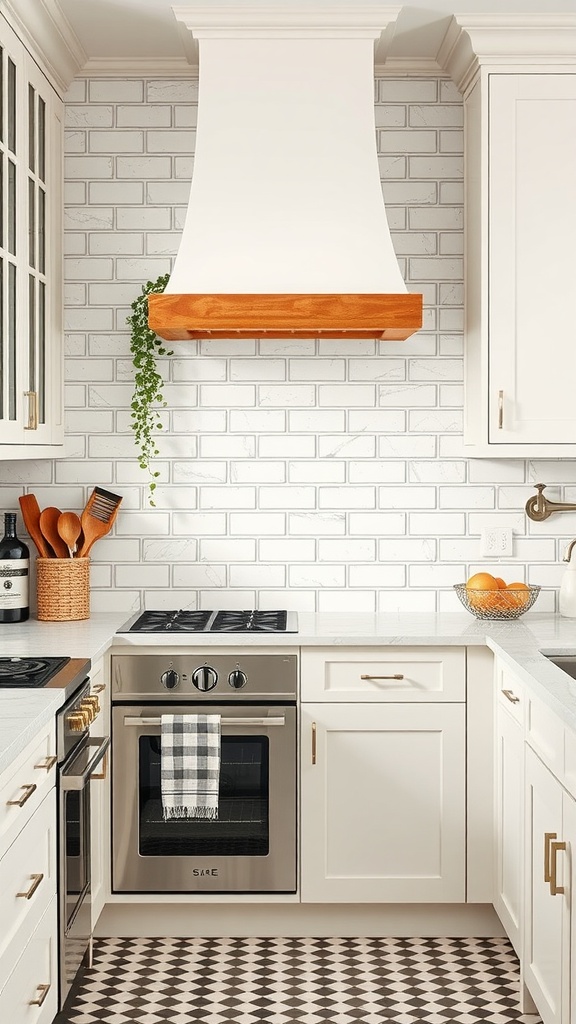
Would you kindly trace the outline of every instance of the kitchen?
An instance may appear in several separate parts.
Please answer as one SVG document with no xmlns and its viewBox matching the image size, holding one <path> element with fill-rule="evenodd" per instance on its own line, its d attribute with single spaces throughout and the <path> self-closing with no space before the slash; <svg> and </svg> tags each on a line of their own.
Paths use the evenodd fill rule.
<svg viewBox="0 0 576 1024">
<path fill-rule="evenodd" d="M 95 483 L 123 497 L 113 534 L 99 541 L 92 551 L 90 629 L 97 630 L 98 615 L 115 616 L 109 635 L 140 609 L 282 608 L 299 613 L 299 642 L 309 635 L 314 614 L 341 615 L 339 636 L 349 636 L 351 612 L 362 616 L 361 638 L 385 637 L 373 616 L 391 616 L 391 633 L 426 638 L 437 630 L 420 618 L 419 633 L 411 626 L 416 616 L 459 613 L 460 637 L 476 626 L 459 604 L 452 585 L 497 563 L 499 576 L 542 586 L 532 617 L 556 612 L 564 548 L 576 533 L 574 513 L 556 514 L 540 524 L 527 518 L 523 509 L 539 480 L 547 482 L 549 497 L 572 503 L 576 481 L 570 435 L 525 445 L 520 456 L 468 458 L 462 439 L 464 411 L 463 198 L 463 96 L 437 57 L 452 20 L 402 11 L 411 32 L 428 41 L 419 69 L 400 25 L 377 67 L 376 118 L 380 172 L 394 247 L 410 291 L 424 295 L 424 328 L 406 341 L 277 339 L 207 340 L 169 344 L 175 354 L 160 361 L 167 407 L 153 470 L 160 473 L 151 507 L 146 473 L 140 469 L 129 420 L 133 375 L 126 319 L 143 283 L 169 271 L 179 243 L 189 190 L 197 103 L 197 79 L 170 24 L 144 9 L 135 33 L 132 8 L 119 4 L 117 50 L 104 50 L 101 4 L 87 5 L 84 24 L 71 4 L 61 4 L 82 43 L 66 35 L 69 85 L 66 95 L 65 457 L 12 458 L 1 463 L 2 508 L 16 510 L 23 491 L 36 494 L 41 504 L 80 512 Z M 541 36 L 550 25 L 545 52 L 550 64 L 575 65 L 569 11 L 555 18 L 542 11 L 531 14 Z M 45 645 L 30 654 L 98 658 L 106 644 L 102 638 L 78 650 L 81 624 L 75 624 L 73 643 L 55 650 L 51 638 L 64 626 L 42 626 Z M 483 530 L 495 530 L 506 552 L 495 561 L 481 548 Z M 556 386 L 558 406 L 571 377 L 566 372 Z M 505 53 L 520 45 L 517 23 Z M 365 918 L 350 935 L 367 935 Z M 475 399 L 468 384 L 467 417 Z M 10 655 L 26 654 L 15 649 L 10 626 Z M 570 647 L 568 620 L 562 644 Z"/>
</svg>

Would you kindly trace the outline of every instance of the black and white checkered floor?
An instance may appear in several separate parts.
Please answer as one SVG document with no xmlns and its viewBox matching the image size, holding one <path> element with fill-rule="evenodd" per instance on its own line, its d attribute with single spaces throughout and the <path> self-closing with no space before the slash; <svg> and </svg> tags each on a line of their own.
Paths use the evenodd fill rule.
<svg viewBox="0 0 576 1024">
<path fill-rule="evenodd" d="M 216 939 L 105 939 L 95 943 L 94 967 L 86 973 L 55 1024 L 287 1024 L 383 1024 L 388 1021 L 397 1024 L 478 1024 L 510 1024 L 515 1021 L 537 1024 L 539 1017 L 521 1015 L 517 1009 L 518 965 L 513 949 L 505 939 L 284 938 Z"/>
</svg>

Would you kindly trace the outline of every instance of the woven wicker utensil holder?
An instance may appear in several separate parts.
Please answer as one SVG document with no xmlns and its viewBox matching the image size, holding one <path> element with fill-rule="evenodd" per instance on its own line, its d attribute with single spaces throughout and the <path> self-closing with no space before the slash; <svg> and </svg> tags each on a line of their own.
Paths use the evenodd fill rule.
<svg viewBox="0 0 576 1024">
<path fill-rule="evenodd" d="M 79 558 L 38 558 L 36 559 L 37 575 L 37 616 L 38 620 L 55 621 L 79 620 L 90 618 L 90 561 L 89 557 Z"/>
</svg>

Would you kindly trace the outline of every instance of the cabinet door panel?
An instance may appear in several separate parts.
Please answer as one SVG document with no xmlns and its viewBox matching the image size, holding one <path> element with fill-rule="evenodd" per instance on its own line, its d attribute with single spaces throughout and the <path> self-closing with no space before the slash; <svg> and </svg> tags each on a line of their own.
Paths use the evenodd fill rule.
<svg viewBox="0 0 576 1024">
<path fill-rule="evenodd" d="M 304 704 L 302 715 L 303 742 L 302 801 L 302 900 L 309 902 L 457 902 L 465 900 L 464 789 L 464 705 L 329 706 Z M 316 764 L 310 763 L 312 724 L 316 726 Z"/>
<path fill-rule="evenodd" d="M 576 376 L 576 350 L 571 341 L 574 281 L 573 240 L 576 234 L 576 205 L 573 198 L 576 173 L 576 75 L 490 75 L 490 169 L 489 202 L 490 255 L 489 277 L 490 417 L 490 443 L 573 444 L 576 436 L 576 410 L 572 384 Z"/>
<path fill-rule="evenodd" d="M 521 725 L 499 705 L 497 713 L 496 770 L 496 879 L 495 908 L 517 953 L 521 957 L 523 895 L 522 877 L 523 871 L 523 806 L 524 784 L 524 740 Z"/>
<path fill-rule="evenodd" d="M 526 748 L 526 921 L 524 941 L 524 962 L 525 980 L 545 1024 L 562 1024 L 562 985 L 564 896 L 552 896 L 545 863 L 545 851 L 549 850 L 545 837 L 551 835 L 563 840 L 562 803 L 562 787 L 530 748 Z M 566 858 L 558 856 L 558 883 L 562 884 Z"/>
</svg>

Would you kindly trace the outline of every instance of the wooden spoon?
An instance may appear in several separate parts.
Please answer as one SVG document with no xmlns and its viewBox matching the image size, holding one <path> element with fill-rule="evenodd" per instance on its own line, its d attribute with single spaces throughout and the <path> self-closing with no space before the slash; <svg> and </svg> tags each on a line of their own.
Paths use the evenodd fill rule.
<svg viewBox="0 0 576 1024">
<path fill-rule="evenodd" d="M 46 558 L 52 556 L 52 552 L 48 547 L 40 529 L 40 510 L 37 499 L 34 494 L 27 494 L 19 497 L 19 501 L 21 508 L 23 519 L 28 533 L 35 544 L 40 557 Z"/>
<path fill-rule="evenodd" d="M 76 543 L 82 530 L 82 526 L 79 516 L 73 512 L 64 512 L 59 517 L 57 523 L 58 534 L 67 545 L 70 557 L 73 557 L 76 550 Z"/>
<path fill-rule="evenodd" d="M 54 551 L 57 557 L 64 558 L 69 557 L 68 549 L 59 535 L 57 525 L 61 514 L 60 510 L 55 507 L 48 507 L 40 513 L 40 527 L 42 534 Z"/>
</svg>

